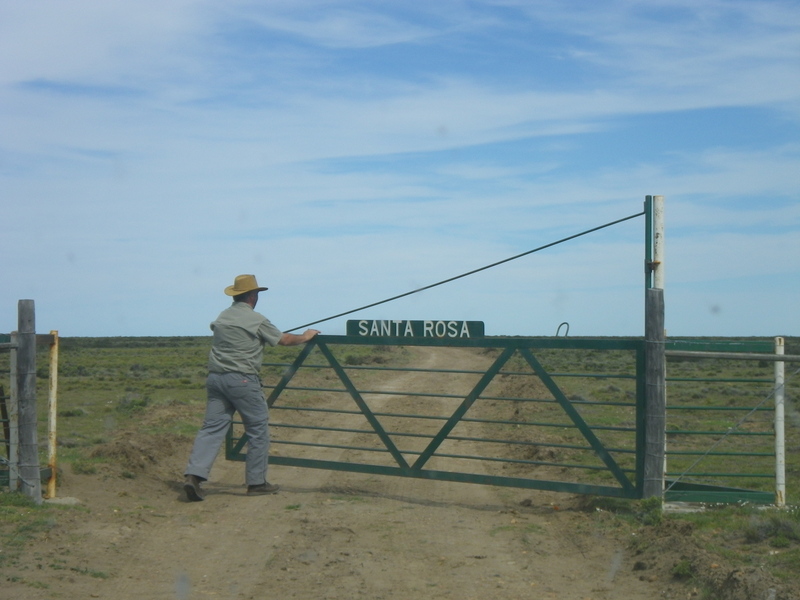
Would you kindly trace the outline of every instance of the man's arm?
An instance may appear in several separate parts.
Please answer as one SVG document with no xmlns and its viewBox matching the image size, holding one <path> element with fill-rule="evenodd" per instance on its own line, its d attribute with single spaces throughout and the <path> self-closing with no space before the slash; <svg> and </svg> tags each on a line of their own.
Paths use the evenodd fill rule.
<svg viewBox="0 0 800 600">
<path fill-rule="evenodd" d="M 300 335 L 289 333 L 283 333 L 277 345 L 290 346 L 299 345 L 308 342 L 321 332 L 314 329 L 307 329 L 304 333 Z"/>
</svg>

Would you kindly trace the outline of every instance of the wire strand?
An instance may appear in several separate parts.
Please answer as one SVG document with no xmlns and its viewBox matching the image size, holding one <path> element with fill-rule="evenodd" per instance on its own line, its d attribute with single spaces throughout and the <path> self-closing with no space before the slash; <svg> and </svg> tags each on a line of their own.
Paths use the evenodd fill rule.
<svg viewBox="0 0 800 600">
<path fill-rule="evenodd" d="M 322 319 L 292 328 L 286 331 L 291 332 L 314 325 L 387 303 L 446 284 L 512 261 L 563 243 L 644 215 L 646 211 L 643 211 L 561 239 L 522 253 L 464 273 L 438 282 L 379 301 L 369 304 Z"/>
</svg>

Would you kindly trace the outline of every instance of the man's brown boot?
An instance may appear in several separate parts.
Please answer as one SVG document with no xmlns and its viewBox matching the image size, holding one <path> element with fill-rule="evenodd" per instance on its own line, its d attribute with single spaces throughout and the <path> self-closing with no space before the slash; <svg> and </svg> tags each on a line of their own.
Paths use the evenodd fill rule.
<svg viewBox="0 0 800 600">
<path fill-rule="evenodd" d="M 194 475 L 187 475 L 185 478 L 184 489 L 186 493 L 188 500 L 193 502 L 205 500 L 200 486 L 202 479 Z"/>
<path fill-rule="evenodd" d="M 252 485 L 248 486 L 247 495 L 251 496 L 256 495 L 266 495 L 273 494 L 277 493 L 280 489 L 280 485 L 274 485 L 267 482 L 259 485 Z"/>
</svg>

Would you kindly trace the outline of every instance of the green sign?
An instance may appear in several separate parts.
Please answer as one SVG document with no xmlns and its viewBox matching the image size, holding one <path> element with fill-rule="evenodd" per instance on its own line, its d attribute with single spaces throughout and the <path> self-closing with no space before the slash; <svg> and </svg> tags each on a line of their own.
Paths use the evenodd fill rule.
<svg viewBox="0 0 800 600">
<path fill-rule="evenodd" d="M 428 320 L 347 320 L 347 335 L 365 337 L 406 337 L 429 338 L 475 338 L 484 336 L 484 323 L 480 321 Z"/>
</svg>

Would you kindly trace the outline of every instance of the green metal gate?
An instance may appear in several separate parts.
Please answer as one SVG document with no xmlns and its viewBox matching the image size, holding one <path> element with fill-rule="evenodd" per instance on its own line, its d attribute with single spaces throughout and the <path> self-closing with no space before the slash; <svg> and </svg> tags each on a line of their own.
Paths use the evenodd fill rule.
<svg viewBox="0 0 800 600">
<path fill-rule="evenodd" d="M 269 391 L 272 442 L 270 463 L 280 465 L 629 498 L 642 498 L 645 438 L 644 341 L 636 339 L 371 337 L 320 335 L 286 362 L 265 363 L 264 387 Z M 238 422 L 229 431 L 225 452 L 228 460 L 243 460 L 247 438 Z M 608 365 L 612 356 L 613 372 L 597 372 L 599 364 Z"/>
</svg>

